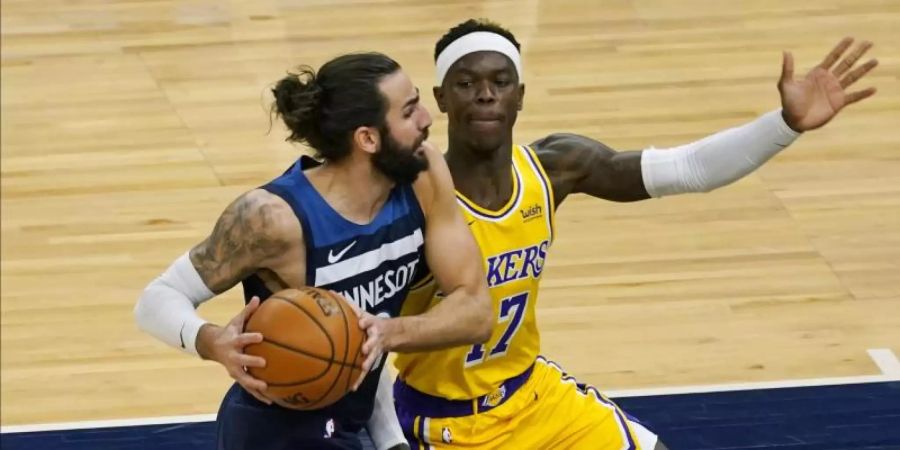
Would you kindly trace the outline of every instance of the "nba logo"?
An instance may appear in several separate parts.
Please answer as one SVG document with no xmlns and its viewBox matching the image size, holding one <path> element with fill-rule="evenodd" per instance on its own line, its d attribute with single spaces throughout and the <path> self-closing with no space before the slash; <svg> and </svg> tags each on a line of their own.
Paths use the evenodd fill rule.
<svg viewBox="0 0 900 450">
<path fill-rule="evenodd" d="M 441 435 L 442 437 L 442 441 L 447 444 L 450 444 L 452 441 L 451 431 L 450 431 L 449 427 L 444 427 L 443 426 Z"/>
<path fill-rule="evenodd" d="M 333 419 L 329 419 L 326 423 L 325 427 L 325 431 L 324 438 L 331 438 L 335 431 L 335 426 L 334 421 Z"/>
<path fill-rule="evenodd" d="M 500 404 L 506 395 L 506 386 L 502 386 L 493 392 L 483 397 L 482 406 L 489 407 L 495 407 Z"/>
</svg>

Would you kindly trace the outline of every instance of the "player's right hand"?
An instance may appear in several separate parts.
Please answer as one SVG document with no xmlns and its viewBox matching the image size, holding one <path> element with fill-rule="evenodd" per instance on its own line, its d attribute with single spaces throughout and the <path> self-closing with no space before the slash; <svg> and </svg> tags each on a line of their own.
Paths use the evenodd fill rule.
<svg viewBox="0 0 900 450">
<path fill-rule="evenodd" d="M 231 377 L 247 391 L 259 400 L 267 404 L 272 404 L 272 401 L 263 394 L 267 388 L 267 383 L 251 376 L 245 368 L 252 367 L 266 367 L 266 361 L 262 357 L 245 354 L 243 350 L 246 345 L 262 342 L 263 338 L 262 334 L 257 332 L 244 333 L 244 324 L 258 307 L 261 301 L 255 295 L 248 304 L 233 318 L 223 327 L 215 327 L 214 334 L 211 340 L 210 358 L 223 365 Z"/>
</svg>

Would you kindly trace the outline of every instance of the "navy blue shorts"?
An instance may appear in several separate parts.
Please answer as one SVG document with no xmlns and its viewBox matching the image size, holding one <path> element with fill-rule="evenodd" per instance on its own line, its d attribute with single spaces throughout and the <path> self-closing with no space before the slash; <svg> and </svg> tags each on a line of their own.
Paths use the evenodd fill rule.
<svg viewBox="0 0 900 450">
<path fill-rule="evenodd" d="M 360 439 L 361 434 L 359 429 L 347 429 L 340 420 L 317 411 L 298 411 L 262 403 L 235 383 L 227 393 L 219 409 L 217 420 L 217 450 L 269 450 L 322 449 L 363 450 L 363 444 Z"/>
</svg>

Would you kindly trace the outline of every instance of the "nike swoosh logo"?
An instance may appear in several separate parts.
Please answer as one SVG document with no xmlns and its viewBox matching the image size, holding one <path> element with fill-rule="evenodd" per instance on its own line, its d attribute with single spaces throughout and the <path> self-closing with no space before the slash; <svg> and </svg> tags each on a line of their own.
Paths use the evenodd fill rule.
<svg viewBox="0 0 900 450">
<path fill-rule="evenodd" d="M 356 241 L 353 241 L 352 243 L 335 255 L 332 252 L 330 249 L 327 257 L 329 264 L 333 264 L 337 262 L 355 245 Z"/>
<path fill-rule="evenodd" d="M 468 226 L 470 226 L 476 222 L 477 221 L 473 220 L 472 221 L 467 223 Z"/>
</svg>

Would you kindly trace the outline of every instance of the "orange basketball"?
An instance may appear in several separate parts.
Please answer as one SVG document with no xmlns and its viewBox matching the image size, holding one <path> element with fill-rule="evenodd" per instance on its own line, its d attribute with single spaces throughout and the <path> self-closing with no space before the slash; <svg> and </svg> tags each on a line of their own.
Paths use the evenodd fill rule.
<svg viewBox="0 0 900 450">
<path fill-rule="evenodd" d="M 263 343 L 247 345 L 245 353 L 262 357 L 266 360 L 266 368 L 248 368 L 251 375 L 268 383 L 267 396 L 280 405 L 289 408 L 303 410 L 319 409 L 335 403 L 348 392 L 361 373 L 363 360 L 361 349 L 366 337 L 358 325 L 358 315 L 345 301 L 330 291 L 309 287 L 298 289 L 288 289 L 276 293 L 263 302 L 246 323 L 245 331 L 263 333 Z"/>
</svg>

